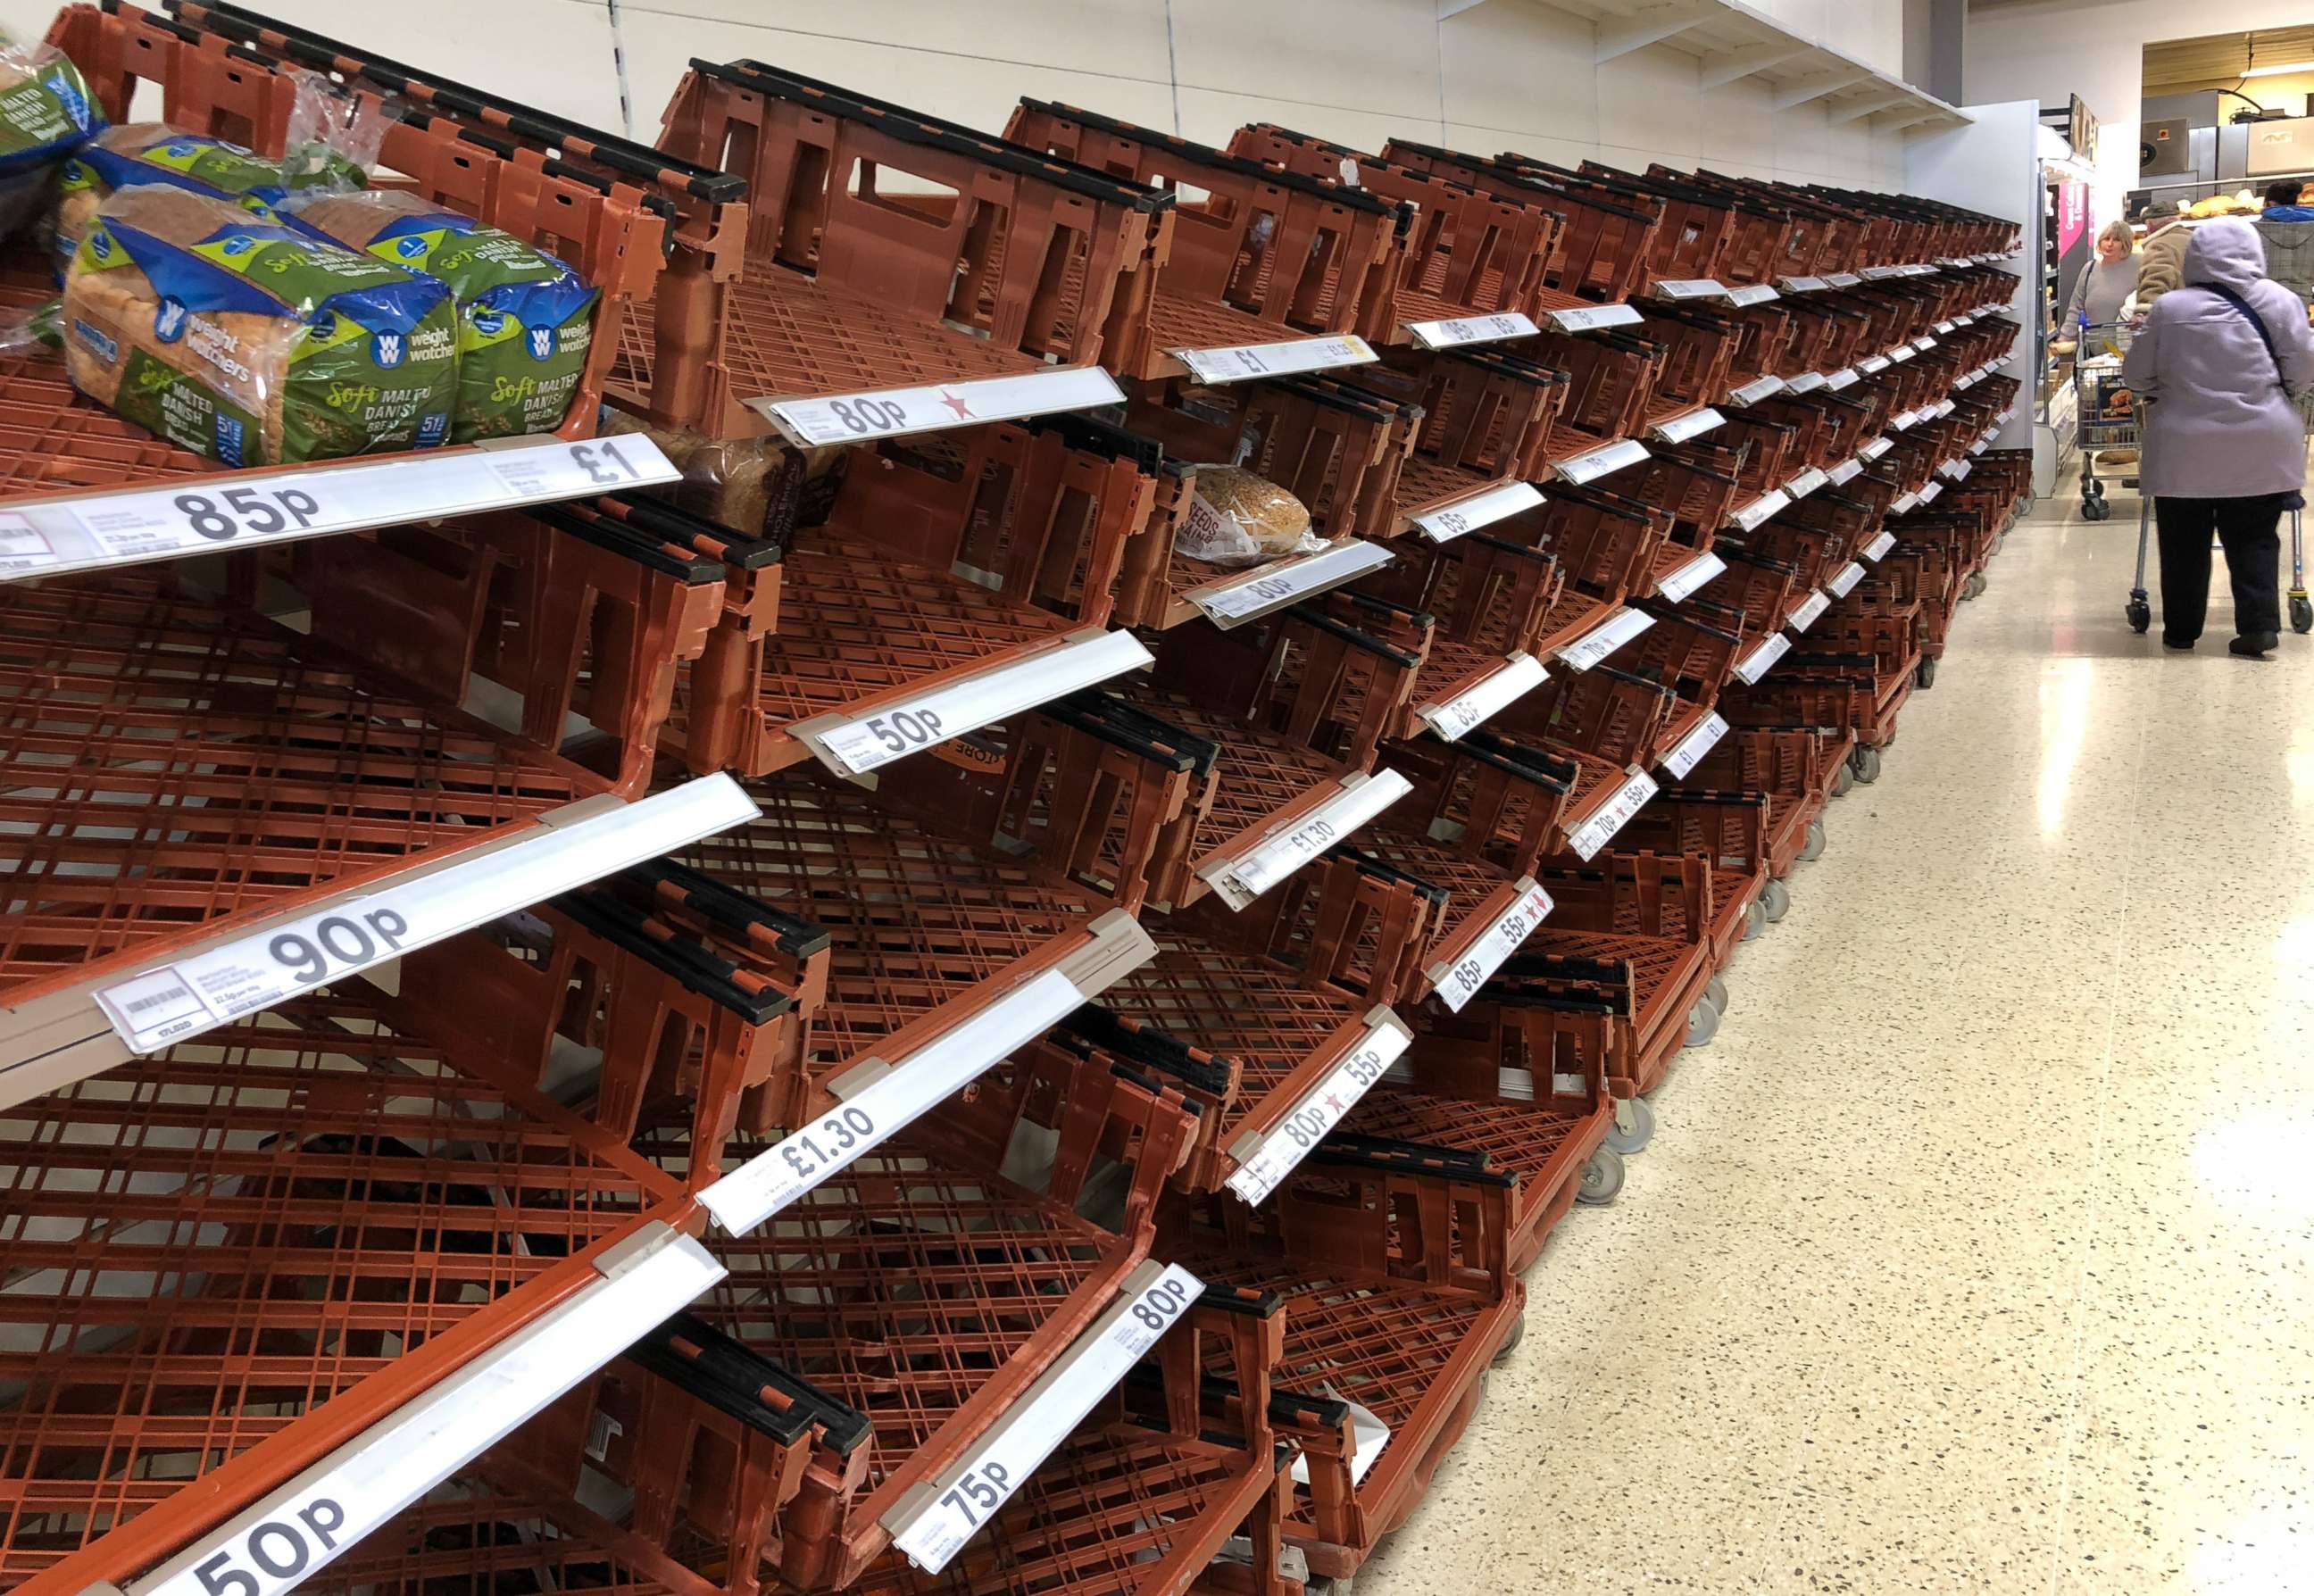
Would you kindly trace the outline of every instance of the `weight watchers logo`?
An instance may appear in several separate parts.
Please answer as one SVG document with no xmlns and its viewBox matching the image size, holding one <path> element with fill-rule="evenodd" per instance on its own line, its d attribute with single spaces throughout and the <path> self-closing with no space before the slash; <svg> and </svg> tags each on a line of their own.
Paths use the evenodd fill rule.
<svg viewBox="0 0 2314 1596">
<path fill-rule="evenodd" d="M 173 297 L 163 297 L 156 310 L 154 322 L 154 334 L 162 343 L 173 343 L 181 337 L 185 330 L 188 307 Z"/>
<path fill-rule="evenodd" d="M 555 330 L 552 327 L 541 326 L 526 330 L 529 350 L 534 360 L 545 361 L 554 354 L 556 340 Z"/>
<path fill-rule="evenodd" d="M 388 331 L 376 334 L 374 339 L 374 358 L 376 365 L 383 368 L 391 370 L 401 366 L 405 355 L 405 340 L 401 333 Z"/>
</svg>

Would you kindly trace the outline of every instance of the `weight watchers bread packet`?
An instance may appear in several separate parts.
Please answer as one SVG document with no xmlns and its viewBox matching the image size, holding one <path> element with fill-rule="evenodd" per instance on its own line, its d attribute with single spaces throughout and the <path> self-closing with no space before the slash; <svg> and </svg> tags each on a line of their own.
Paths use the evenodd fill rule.
<svg viewBox="0 0 2314 1596">
<path fill-rule="evenodd" d="M 252 216 L 278 223 L 276 212 L 295 192 L 358 190 L 367 181 L 363 167 L 329 145 L 313 142 L 298 145 L 281 160 L 258 155 L 238 145 L 154 123 L 131 123 L 110 128 L 82 145 L 62 171 L 55 247 L 59 276 L 68 269 L 80 241 L 110 196 L 137 188 L 157 185 L 237 202 Z"/>
<path fill-rule="evenodd" d="M 43 208 L 58 163 L 104 125 L 103 118 L 75 65 L 50 45 L 19 46 L 0 34 L 0 236 L 12 235 Z"/>
<path fill-rule="evenodd" d="M 293 202 L 297 221 L 353 249 L 438 278 L 448 286 L 457 304 L 460 384 L 451 436 L 454 442 L 555 430 L 565 418 L 587 364 L 598 293 L 563 261 L 499 229 L 450 213 L 407 192 L 375 191 Z"/>
<path fill-rule="evenodd" d="M 296 462 L 438 445 L 447 439 L 456 390 L 455 307 L 442 283 L 245 212 L 234 203 L 166 186 L 145 186 L 117 192 L 82 241 L 66 278 L 62 319 L 66 366 L 78 388 L 128 419 L 177 444 L 236 466 Z"/>
</svg>

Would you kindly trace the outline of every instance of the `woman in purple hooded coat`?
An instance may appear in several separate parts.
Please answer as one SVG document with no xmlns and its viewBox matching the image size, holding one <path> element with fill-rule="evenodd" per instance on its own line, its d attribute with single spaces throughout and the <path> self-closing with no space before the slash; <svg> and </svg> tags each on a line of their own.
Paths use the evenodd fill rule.
<svg viewBox="0 0 2314 1596">
<path fill-rule="evenodd" d="M 2304 484 L 2306 445 L 2295 396 L 2314 389 L 2314 340 L 2301 301 L 2265 277 L 2263 245 L 2249 223 L 2228 218 L 2211 221 L 2195 231 L 2186 254 L 2182 287 L 2159 297 L 2124 359 L 2124 377 L 2141 402 L 2146 431 L 2140 481 L 2156 501 L 2165 648 L 2187 650 L 2199 639 L 2207 608 L 2213 529 L 2226 552 L 2235 605 L 2234 654 L 2260 658 L 2277 643 L 2280 628 L 2278 524 Z"/>
</svg>

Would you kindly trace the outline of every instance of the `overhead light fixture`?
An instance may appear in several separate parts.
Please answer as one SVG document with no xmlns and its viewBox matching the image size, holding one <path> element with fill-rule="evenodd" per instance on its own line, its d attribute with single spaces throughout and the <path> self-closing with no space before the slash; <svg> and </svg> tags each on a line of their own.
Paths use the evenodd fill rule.
<svg viewBox="0 0 2314 1596">
<path fill-rule="evenodd" d="M 2314 58 L 2297 62 L 2255 67 L 2243 73 L 2244 79 L 2303 73 L 2314 73 Z"/>
</svg>

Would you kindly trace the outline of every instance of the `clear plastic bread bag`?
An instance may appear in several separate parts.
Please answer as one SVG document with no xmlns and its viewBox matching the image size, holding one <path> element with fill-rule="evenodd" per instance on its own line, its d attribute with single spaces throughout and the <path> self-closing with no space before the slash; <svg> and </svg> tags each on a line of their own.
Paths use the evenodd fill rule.
<svg viewBox="0 0 2314 1596">
<path fill-rule="evenodd" d="M 1209 465 L 1197 468 L 1192 503 L 1176 538 L 1176 551 L 1201 562 L 1224 568 L 1241 568 L 1324 547 L 1323 541 L 1312 534 L 1310 513 L 1299 499 L 1276 484 L 1241 465 Z"/>
</svg>

